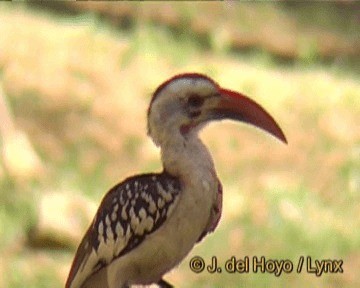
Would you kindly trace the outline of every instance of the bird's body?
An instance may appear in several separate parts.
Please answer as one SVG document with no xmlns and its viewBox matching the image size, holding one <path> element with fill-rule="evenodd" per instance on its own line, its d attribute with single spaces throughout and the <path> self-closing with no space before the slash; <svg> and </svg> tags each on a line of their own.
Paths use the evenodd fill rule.
<svg viewBox="0 0 360 288">
<path fill-rule="evenodd" d="M 147 284 L 156 283 L 161 280 L 162 276 L 181 261 L 190 251 L 195 243 L 217 225 L 220 216 L 221 204 L 221 185 L 216 176 L 211 158 L 204 154 L 200 159 L 208 159 L 199 163 L 192 161 L 196 156 L 206 151 L 198 139 L 195 144 L 178 147 L 182 160 L 179 164 L 184 166 L 178 170 L 185 173 L 176 173 L 175 166 L 170 163 L 171 174 L 165 170 L 160 174 L 148 174 L 132 177 L 128 179 L 111 189 L 105 197 L 92 226 L 88 231 L 88 237 L 84 237 L 85 241 L 89 241 L 88 247 L 97 247 L 97 249 L 89 251 L 89 257 L 86 261 L 86 267 L 96 267 L 94 277 L 90 277 L 82 286 L 76 286 L 77 282 L 81 284 L 92 271 L 85 269 L 74 278 L 73 287 L 120 287 L 133 284 Z M 127 226 L 136 231 L 136 227 L 140 227 L 138 244 L 132 244 L 130 237 L 125 242 Z M 116 228 L 118 221 L 125 232 L 125 237 L 117 236 L 115 241 L 111 235 L 120 234 Z M 99 226 L 102 221 L 102 232 L 101 241 L 99 241 L 99 229 L 91 229 Z M 156 220 L 143 225 L 141 219 L 145 222 L 149 216 Z M 140 221 L 123 218 L 131 214 Z M 194 153 L 194 158 L 184 157 L 188 153 Z M 195 164 L 197 176 L 191 175 Z M 122 275 L 128 275 L 122 284 L 118 279 L 123 279 Z M 138 202 L 142 202 L 146 209 L 140 212 L 142 207 Z M 113 217 L 112 216 L 115 207 L 119 207 Z M 132 204 L 130 199 L 140 199 Z M 126 249 L 120 249 L 128 245 L 132 248 Z M 134 213 L 130 213 L 131 207 L 134 207 Z M 122 216 L 122 207 L 126 207 Z M 79 263 L 86 259 L 78 259 Z M 95 284 L 97 278 L 100 285 Z M 104 279 L 109 283 L 105 286 Z M 139 241 L 146 237 L 146 241 Z M 190 222 L 183 219 L 192 219 Z M 106 229 L 111 226 L 111 231 Z"/>
<path fill-rule="evenodd" d="M 162 279 L 163 275 L 181 262 L 197 242 L 215 229 L 220 219 L 222 206 L 222 189 L 216 173 L 210 153 L 198 137 L 198 131 L 209 120 L 228 118 L 250 122 L 268 131 L 282 140 L 286 141 L 280 129 L 271 117 L 257 104 L 246 98 L 234 101 L 244 101 L 255 109 L 256 116 L 248 115 L 246 109 L 242 115 L 220 96 L 224 93 L 233 97 L 235 92 L 222 89 L 208 77 L 198 74 L 186 74 L 176 76 L 165 82 L 155 91 L 148 113 L 148 133 L 161 149 L 161 156 L 164 169 L 160 174 L 146 174 L 132 177 L 117 185 L 106 194 L 93 221 L 79 247 L 66 284 L 66 288 L 96 288 L 100 287 L 123 288 L 133 285 L 158 283 L 161 287 L 172 287 Z"/>
</svg>

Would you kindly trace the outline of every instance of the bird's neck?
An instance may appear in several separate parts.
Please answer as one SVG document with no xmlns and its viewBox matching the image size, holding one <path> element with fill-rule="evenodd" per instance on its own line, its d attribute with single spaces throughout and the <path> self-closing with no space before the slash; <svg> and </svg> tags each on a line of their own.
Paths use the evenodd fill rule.
<svg viewBox="0 0 360 288">
<path fill-rule="evenodd" d="M 203 179 L 216 176 L 216 174 L 213 161 L 208 150 L 196 134 L 191 137 L 187 138 L 182 137 L 178 139 L 171 138 L 161 146 L 161 153 L 163 165 L 165 170 L 172 175 L 180 177 L 184 179 L 192 179 L 196 178 Z"/>
</svg>

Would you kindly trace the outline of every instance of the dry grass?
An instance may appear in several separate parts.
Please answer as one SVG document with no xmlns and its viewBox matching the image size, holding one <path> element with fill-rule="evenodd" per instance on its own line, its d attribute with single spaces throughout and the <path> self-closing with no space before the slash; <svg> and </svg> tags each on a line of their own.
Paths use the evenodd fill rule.
<svg viewBox="0 0 360 288">
<path fill-rule="evenodd" d="M 0 210 L 0 252 L 7 265 L 0 262 L 0 287 L 49 287 L 62 287 L 74 252 L 34 250 L 27 246 L 25 229 L 30 225 L 27 214 L 41 191 L 56 190 L 65 186 L 82 192 L 97 203 L 109 186 L 132 174 L 161 169 L 157 150 L 146 136 L 145 113 L 152 91 L 164 80 L 174 74 L 186 71 L 205 72 L 226 87 L 244 92 L 260 103 L 275 116 L 288 137 L 289 145 L 285 146 L 267 135 L 244 125 L 225 123 L 211 125 L 203 132 L 202 137 L 210 149 L 224 185 L 224 215 L 218 231 L 197 247 L 191 255 L 202 255 L 206 260 L 215 254 L 222 262 L 233 255 L 239 257 L 264 255 L 268 258 L 297 260 L 300 255 L 344 260 L 344 274 L 326 275 L 318 278 L 313 275 L 291 273 L 278 278 L 267 274 L 232 275 L 224 273 L 216 275 L 190 273 L 187 260 L 167 277 L 180 287 L 238 287 L 239 283 L 246 287 L 303 286 L 307 284 L 318 287 L 354 287 L 360 284 L 360 279 L 356 272 L 360 259 L 360 206 L 360 127 L 360 86 L 355 75 L 339 71 L 336 67 L 308 66 L 281 67 L 260 57 L 245 59 L 220 53 L 202 52 L 192 41 L 177 42 L 168 31 L 142 24 L 129 34 L 116 31 L 89 15 L 55 19 L 17 7 L 0 6 L 0 55 L 1 83 L 13 111 L 16 126 L 25 132 L 46 166 L 46 171 L 36 183 L 18 184 L 4 172 L 0 173 L 1 195 L 8 206 Z"/>
</svg>

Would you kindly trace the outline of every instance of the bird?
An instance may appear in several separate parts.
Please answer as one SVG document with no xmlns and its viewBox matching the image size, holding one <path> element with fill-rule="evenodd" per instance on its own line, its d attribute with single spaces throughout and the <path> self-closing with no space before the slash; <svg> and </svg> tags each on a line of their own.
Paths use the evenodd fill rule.
<svg viewBox="0 0 360 288">
<path fill-rule="evenodd" d="M 243 94 L 232 90 L 223 88 L 216 82 L 205 74 L 193 72 L 178 74 L 163 82 L 153 93 L 147 113 L 147 134 L 160 149 L 163 172 L 145 174 L 129 177 L 109 190 L 104 196 L 93 220 L 80 243 L 70 269 L 65 288 L 127 288 L 133 285 L 148 285 L 155 284 L 162 288 L 174 287 L 163 278 L 165 274 L 177 266 L 204 237 L 215 230 L 218 225 L 222 211 L 222 185 L 217 175 L 210 152 L 199 137 L 199 131 L 210 122 L 227 119 L 247 123 L 264 130 L 286 144 L 287 140 L 282 130 L 270 114 L 256 102 Z"/>
</svg>

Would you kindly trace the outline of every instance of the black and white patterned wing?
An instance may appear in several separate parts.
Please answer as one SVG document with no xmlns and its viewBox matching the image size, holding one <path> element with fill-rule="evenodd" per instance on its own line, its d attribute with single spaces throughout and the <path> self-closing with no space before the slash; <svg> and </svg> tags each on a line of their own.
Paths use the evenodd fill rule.
<svg viewBox="0 0 360 288">
<path fill-rule="evenodd" d="M 71 268 L 65 288 L 73 288 L 80 287 L 83 282 L 90 276 L 109 264 L 116 259 L 129 252 L 137 246 L 150 234 L 157 230 L 169 216 L 174 208 L 177 204 L 180 192 L 180 183 L 178 179 L 165 172 L 158 174 L 147 174 L 131 177 L 112 188 L 105 196 L 102 201 L 95 217 L 84 237 L 78 249 Z"/>
</svg>

